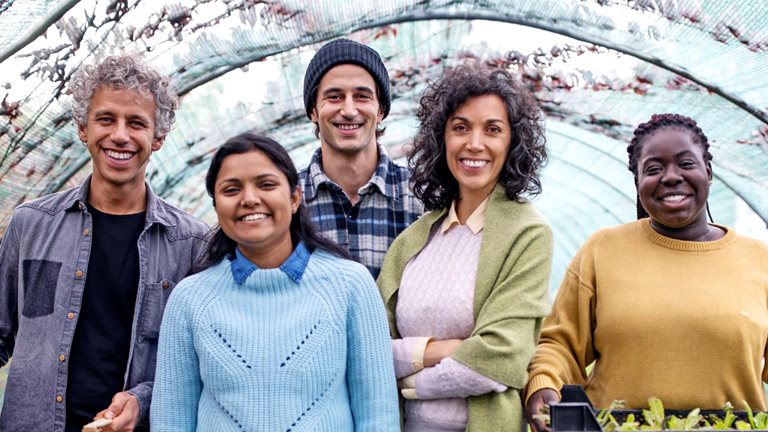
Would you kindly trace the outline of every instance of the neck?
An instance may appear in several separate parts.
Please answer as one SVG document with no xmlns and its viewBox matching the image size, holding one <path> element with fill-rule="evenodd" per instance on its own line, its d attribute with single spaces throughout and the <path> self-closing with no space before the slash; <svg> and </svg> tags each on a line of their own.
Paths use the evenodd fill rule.
<svg viewBox="0 0 768 432">
<path fill-rule="evenodd" d="M 685 227 L 677 228 L 673 228 L 665 226 L 651 219 L 650 224 L 654 231 L 664 236 L 679 240 L 700 242 L 717 240 L 721 238 L 725 235 L 725 231 L 718 227 L 710 225 L 704 220 L 693 223 Z"/>
<path fill-rule="evenodd" d="M 283 241 L 281 244 L 266 248 L 262 247 L 249 247 L 248 245 L 238 244 L 237 247 L 242 255 L 262 269 L 270 269 L 280 267 L 290 256 L 293 251 L 293 245 L 289 236 L 287 242 Z"/>
<path fill-rule="evenodd" d="M 472 214 L 479 206 L 492 192 L 493 188 L 487 191 L 476 191 L 470 192 L 462 191 L 460 186 L 460 197 L 456 203 L 456 213 L 460 223 L 463 225 Z"/>
<path fill-rule="evenodd" d="M 142 181 L 139 186 L 131 184 L 119 186 L 112 185 L 100 180 L 93 176 L 91 179 L 87 200 L 90 205 L 103 213 L 119 215 L 139 213 L 146 210 L 147 193 L 146 184 Z"/>
<path fill-rule="evenodd" d="M 359 200 L 358 190 L 368 182 L 372 177 L 376 169 L 378 162 L 378 149 L 375 144 L 367 146 L 364 150 L 349 154 L 345 154 L 334 151 L 327 151 L 328 146 L 323 146 L 322 168 L 324 173 L 334 182 L 339 185 L 350 200 L 354 204 Z"/>
</svg>

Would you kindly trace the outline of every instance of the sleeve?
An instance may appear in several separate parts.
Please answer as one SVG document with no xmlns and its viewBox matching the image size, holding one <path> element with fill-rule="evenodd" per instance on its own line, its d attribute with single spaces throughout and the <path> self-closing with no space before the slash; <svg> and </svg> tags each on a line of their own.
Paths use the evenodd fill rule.
<svg viewBox="0 0 768 432">
<path fill-rule="evenodd" d="M 420 371 L 424 368 L 424 355 L 427 344 L 432 338 L 428 337 L 407 337 L 405 338 L 392 340 L 392 348 L 395 370 L 395 374 L 398 379 L 411 375 Z"/>
<path fill-rule="evenodd" d="M 157 364 L 151 406 L 151 429 L 158 432 L 167 431 L 194 431 L 197 427 L 197 419 L 198 405 L 202 388 L 202 381 L 200 375 L 198 357 L 195 350 L 192 320 L 192 311 L 189 302 L 193 300 L 185 292 L 183 282 L 172 292 L 167 304 L 161 326 L 158 345 Z"/>
<path fill-rule="evenodd" d="M 549 388 L 559 392 L 564 383 L 585 385 L 587 376 L 584 369 L 598 357 L 593 345 L 593 331 L 595 324 L 595 292 L 592 266 L 583 248 L 576 255 L 567 270 L 560 287 L 550 315 L 545 319 L 540 340 L 529 368 L 529 379 L 525 398 L 542 388 Z"/>
<path fill-rule="evenodd" d="M 436 365 L 425 369 L 408 377 L 403 380 L 403 388 L 401 392 L 404 398 L 411 399 L 466 398 L 472 396 L 476 396 L 492 392 L 500 393 L 506 391 L 508 387 L 484 376 L 448 357 Z"/>
<path fill-rule="evenodd" d="M 127 390 L 126 392 L 134 396 L 139 404 L 140 412 L 139 419 L 137 425 L 142 426 L 148 426 L 149 422 L 150 406 L 152 398 L 153 386 L 153 381 L 146 381 L 139 384 L 132 388 Z"/>
<path fill-rule="evenodd" d="M 527 367 L 535 349 L 543 319 L 548 309 L 548 287 L 552 256 L 552 233 L 548 226 L 542 223 L 535 223 L 522 229 L 504 254 L 489 256 L 484 264 L 488 269 L 499 268 L 497 275 L 481 274 L 482 267 L 478 271 L 478 281 L 486 280 L 495 281 L 486 299 L 478 312 L 473 333 L 455 351 L 452 358 L 478 373 L 510 388 L 523 389 L 527 380 Z M 498 267 L 493 264 L 497 259 L 504 262 Z"/>
<path fill-rule="evenodd" d="M 13 353 L 18 325 L 18 282 L 19 248 L 15 214 L 14 214 L 0 243 L 0 367 L 6 365 Z"/>
<path fill-rule="evenodd" d="M 385 311 L 375 283 L 365 268 L 360 267 L 358 271 L 350 277 L 348 289 L 349 301 L 347 312 L 347 363 L 346 380 L 349 391 L 351 408 L 356 431 L 399 430 L 399 409 L 395 376 L 392 361 L 392 351 Z"/>
</svg>

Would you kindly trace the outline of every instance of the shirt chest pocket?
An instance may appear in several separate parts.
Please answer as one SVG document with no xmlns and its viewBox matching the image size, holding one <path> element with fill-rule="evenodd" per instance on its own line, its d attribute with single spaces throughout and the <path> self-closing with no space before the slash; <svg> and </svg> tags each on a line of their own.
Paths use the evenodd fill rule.
<svg viewBox="0 0 768 432">
<path fill-rule="evenodd" d="M 168 299 L 176 283 L 169 280 L 162 280 L 161 282 L 145 284 L 144 289 L 144 293 L 141 302 L 141 307 L 139 311 L 139 337 L 138 342 L 152 341 L 157 342 L 164 309 Z"/>
</svg>

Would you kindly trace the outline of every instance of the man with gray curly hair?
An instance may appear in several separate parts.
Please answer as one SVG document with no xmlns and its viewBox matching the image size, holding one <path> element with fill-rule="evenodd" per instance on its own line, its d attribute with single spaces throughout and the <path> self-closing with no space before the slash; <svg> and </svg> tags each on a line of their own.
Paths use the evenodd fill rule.
<svg viewBox="0 0 768 432">
<path fill-rule="evenodd" d="M 175 284 L 188 273 L 204 249 L 208 226 L 157 197 L 144 179 L 151 154 L 160 149 L 175 120 L 177 98 L 168 81 L 134 55 L 116 55 L 77 70 L 71 79 L 72 109 L 79 136 L 92 158 L 92 173 L 80 186 L 18 205 L 0 244 L 0 347 L 0 367 L 13 356 L 0 423 L 0 431 L 34 430 L 80 432 L 84 425 L 99 418 L 104 431 L 147 430 L 155 366 L 158 332 L 165 304 Z"/>
</svg>

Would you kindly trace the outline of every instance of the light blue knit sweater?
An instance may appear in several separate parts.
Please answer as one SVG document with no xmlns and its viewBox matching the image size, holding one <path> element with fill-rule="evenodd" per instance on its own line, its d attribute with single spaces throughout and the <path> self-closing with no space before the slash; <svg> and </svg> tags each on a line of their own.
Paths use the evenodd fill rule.
<svg viewBox="0 0 768 432">
<path fill-rule="evenodd" d="M 154 432 L 173 431 L 399 431 L 398 402 L 386 316 L 376 285 L 362 265 L 317 251 L 312 254 L 298 285 L 280 269 L 257 269 L 239 286 L 234 280 L 228 259 L 179 283 L 168 301 L 161 328 L 151 415 L 151 427 Z"/>
</svg>

